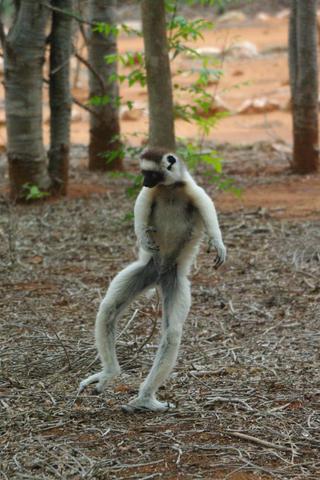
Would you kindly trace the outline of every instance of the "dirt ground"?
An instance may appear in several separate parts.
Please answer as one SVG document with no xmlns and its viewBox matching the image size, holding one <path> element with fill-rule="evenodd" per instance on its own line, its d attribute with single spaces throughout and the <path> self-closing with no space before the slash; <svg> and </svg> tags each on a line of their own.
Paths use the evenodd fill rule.
<svg viewBox="0 0 320 480">
<path fill-rule="evenodd" d="M 320 471 L 319 452 L 320 441 L 319 384 L 320 216 L 316 198 L 307 212 L 291 206 L 287 197 L 283 203 L 257 203 L 218 194 L 212 185 L 204 183 L 204 176 L 197 178 L 216 199 L 229 256 L 227 264 L 217 272 L 212 271 L 212 258 L 202 250 L 192 276 L 193 305 L 186 326 L 177 369 L 160 393 L 160 397 L 176 404 L 177 408 L 165 414 L 126 415 L 119 408 L 136 394 L 139 383 L 150 367 L 158 339 L 159 309 L 156 299 L 139 298 L 119 324 L 118 350 L 123 372 L 120 378 L 98 397 L 89 389 L 77 397 L 78 381 L 99 368 L 93 344 L 93 325 L 98 304 L 111 278 L 136 255 L 131 215 L 134 201 L 124 193 L 129 181 L 97 175 L 78 165 L 72 169 L 72 187 L 69 198 L 27 206 L 10 204 L 2 196 L 0 221 L 1 295 L 1 346 L 2 372 L 0 382 L 2 478 L 139 479 L 157 478 L 258 480 L 279 479 L 318 479 Z M 246 149 L 228 146 L 222 151 L 226 161 L 226 173 L 234 175 L 238 185 L 250 190 L 269 189 L 269 196 L 277 195 L 278 183 L 313 202 L 303 183 L 284 170 L 282 154 L 271 149 L 269 144 L 259 144 Z M 86 158 L 86 148 L 73 149 L 74 163 Z"/>
<path fill-rule="evenodd" d="M 133 198 L 125 194 L 130 180 L 87 172 L 87 119 L 81 111 L 72 126 L 73 145 L 70 190 L 67 198 L 26 205 L 13 205 L 6 195 L 7 172 L 4 156 L 0 157 L 0 360 L 0 479 L 109 479 L 318 480 L 320 476 L 320 381 L 319 377 L 320 223 L 320 175 L 297 177 L 290 173 L 290 115 L 286 110 L 257 115 L 235 115 L 222 121 L 209 141 L 224 157 L 224 172 L 243 190 L 240 199 L 229 192 L 220 193 L 199 170 L 194 175 L 215 200 L 228 253 L 228 262 L 217 272 L 212 269 L 213 255 L 206 254 L 204 244 L 191 277 L 193 304 L 185 329 L 178 363 L 170 379 L 160 391 L 159 397 L 175 404 L 176 408 L 164 414 L 124 414 L 120 407 L 134 396 L 153 359 L 158 342 L 160 310 L 157 297 L 142 297 L 133 304 L 119 324 L 117 345 L 122 374 L 101 396 L 89 389 L 77 396 L 79 381 L 99 368 L 93 343 L 94 317 L 110 279 L 124 266 L 135 258 L 136 251 L 132 220 Z M 246 98 L 270 95 L 285 104 L 288 98 L 285 43 L 287 20 L 273 17 L 267 22 L 249 20 L 240 26 L 231 25 L 229 34 L 254 41 L 261 51 L 273 48 L 272 52 L 253 59 L 228 60 L 225 64 L 227 75 L 219 87 L 224 91 L 224 98 L 235 110 Z M 135 121 L 122 121 L 123 131 L 128 134 L 146 129 L 146 117 Z M 248 86 L 228 90 L 237 77 L 252 81 Z M 138 48 L 139 39 L 121 40 L 120 48 Z M 197 133 L 178 121 L 178 131 L 186 137 Z M 137 170 L 137 159 L 127 159 L 126 167 L 133 172 Z M 134 98 L 146 101 L 144 93 L 137 91 Z M 217 34 L 225 41 L 225 31 L 221 28 Z M 207 43 L 217 43 L 208 32 Z M 85 97 L 85 89 L 79 88 L 77 92 Z"/>
</svg>

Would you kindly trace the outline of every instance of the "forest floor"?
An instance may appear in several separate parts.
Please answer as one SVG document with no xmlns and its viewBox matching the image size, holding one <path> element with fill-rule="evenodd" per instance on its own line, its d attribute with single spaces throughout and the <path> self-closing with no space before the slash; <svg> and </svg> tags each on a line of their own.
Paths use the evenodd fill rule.
<svg viewBox="0 0 320 480">
<path fill-rule="evenodd" d="M 221 150 L 226 160 L 226 173 L 232 175 L 244 190 L 242 199 L 220 194 L 199 175 L 198 179 L 216 200 L 225 241 L 229 252 L 227 264 L 216 272 L 212 268 L 213 259 L 202 250 L 192 275 L 193 306 L 186 324 L 178 364 L 171 378 L 160 391 L 160 397 L 176 404 L 176 409 L 164 414 L 124 414 L 120 407 L 136 394 L 138 386 L 150 367 L 158 341 L 159 311 L 156 298 L 141 297 L 130 309 L 119 324 L 118 351 L 123 373 L 101 396 L 94 395 L 91 388 L 77 396 L 79 381 L 100 368 L 93 345 L 93 326 L 98 305 L 111 278 L 125 265 L 135 258 L 135 241 L 132 223 L 133 199 L 125 194 L 130 180 L 91 173 L 81 166 L 72 167 L 70 198 L 27 206 L 11 204 L 2 196 L 0 221 L 1 295 L 1 351 L 2 367 L 0 390 L 1 448 L 1 477 L 7 479 L 89 478 L 96 479 L 143 479 L 156 478 L 256 480 L 281 479 L 319 479 L 320 415 L 319 351 L 320 249 L 319 176 L 313 179 L 314 196 L 310 195 L 308 179 L 291 176 L 283 166 L 282 154 L 262 144 L 245 149 L 227 146 Z M 276 195 L 280 182 L 298 202 L 279 202 Z M 246 201 L 246 190 L 265 191 L 265 201 Z M 72 151 L 77 161 L 86 157 L 86 149 L 77 147 Z"/>
<path fill-rule="evenodd" d="M 320 476 L 320 358 L 319 354 L 320 248 L 320 175 L 297 177 L 289 172 L 291 128 L 290 112 L 283 109 L 264 114 L 232 115 L 221 122 L 207 143 L 218 149 L 224 159 L 224 172 L 243 190 L 240 199 L 229 192 L 219 193 L 198 170 L 196 177 L 215 200 L 228 253 L 228 262 L 216 272 L 212 268 L 213 257 L 206 254 L 203 247 L 191 276 L 193 303 L 185 328 L 178 363 L 170 379 L 158 395 L 177 406 L 166 414 L 124 414 L 120 407 L 133 397 L 151 365 L 158 342 L 160 311 L 156 297 L 138 299 L 120 322 L 118 330 L 118 355 L 124 373 L 98 397 L 90 388 L 77 396 L 79 381 L 100 368 L 93 343 L 93 330 L 96 311 L 109 282 L 120 269 L 135 258 L 136 251 L 132 220 L 133 198 L 126 194 L 130 179 L 87 172 L 88 122 L 83 112 L 73 118 L 71 176 L 68 198 L 18 206 L 8 201 L 6 190 L 7 174 L 4 157 L 0 158 L 0 310 L 0 348 L 1 368 L 0 391 L 0 479 L 139 479 L 318 480 Z M 234 59 L 225 62 L 227 74 L 223 83 L 224 99 L 236 110 L 245 99 L 269 95 L 285 105 L 289 98 L 285 47 L 287 19 L 274 17 L 268 22 L 246 21 L 243 26 L 230 26 L 230 32 L 256 43 L 261 51 L 271 48 L 269 52 L 252 59 Z M 144 114 L 135 120 L 121 122 L 126 135 L 147 129 Z M 178 122 L 178 133 L 192 137 L 197 134 L 191 127 Z M 227 88 L 240 77 L 251 84 L 237 89 Z M 138 169 L 137 158 L 127 160 L 126 167 L 133 173 Z M 130 48 L 139 45 L 139 39 L 130 39 Z M 145 94 L 136 90 L 134 99 L 145 98 Z M 124 40 L 119 46 L 125 50 L 129 44 Z M 4 131 L 1 126 L 0 135 L 5 145 Z M 85 88 L 77 91 L 85 97 Z"/>
</svg>

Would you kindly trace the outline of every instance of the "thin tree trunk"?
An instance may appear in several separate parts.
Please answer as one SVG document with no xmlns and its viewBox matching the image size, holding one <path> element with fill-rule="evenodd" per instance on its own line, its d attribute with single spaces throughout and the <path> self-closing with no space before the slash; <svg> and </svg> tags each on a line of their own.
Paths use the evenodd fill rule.
<svg viewBox="0 0 320 480">
<path fill-rule="evenodd" d="M 294 145 L 293 162 L 292 167 L 295 172 L 303 174 L 310 173 L 317 171 L 319 167 L 319 144 L 318 121 L 318 75 L 317 52 L 317 0 L 311 0 L 304 2 L 297 0 L 292 0 L 292 6 L 289 36 L 289 64 L 291 83 L 292 104 L 293 112 L 293 127 Z"/>
<path fill-rule="evenodd" d="M 46 39 L 45 30 L 49 14 L 49 10 L 38 1 L 30 0 L 21 0 L 14 23 L 4 43 L 5 86 L 6 94 L 6 114 L 8 142 L 7 147 L 11 193 L 13 197 L 24 197 L 24 184 L 31 184 L 36 185 L 42 189 L 47 189 L 51 183 L 47 172 L 46 157 L 42 135 L 42 68 L 44 60 L 45 43 Z"/>
<path fill-rule="evenodd" d="M 100 105 L 92 105 L 93 114 L 90 115 L 89 169 L 94 170 L 121 170 L 123 153 L 120 138 L 120 130 L 118 104 L 119 93 L 117 80 L 109 80 L 117 71 L 117 62 L 108 64 L 106 63 L 104 56 L 117 53 L 117 48 L 115 35 L 111 33 L 107 36 L 98 32 L 91 30 L 89 38 L 89 62 L 91 67 L 89 71 L 89 80 L 90 98 L 99 97 L 103 100 Z M 115 24 L 115 16 L 116 0 L 90 0 L 89 5 L 89 18 L 92 23 L 101 22 L 114 26 Z"/>
<path fill-rule="evenodd" d="M 297 91 L 297 82 L 298 64 L 298 60 L 297 56 L 298 52 L 297 43 L 297 0 L 291 0 L 291 11 L 289 25 L 289 47 L 288 51 L 289 69 L 290 80 L 291 94 L 291 99 L 295 98 Z"/>
<path fill-rule="evenodd" d="M 72 25 L 71 17 L 55 11 L 52 12 L 52 29 L 50 37 L 50 77 L 49 88 L 51 117 L 50 126 L 49 171 L 52 181 L 52 186 L 55 191 L 62 194 L 66 194 L 68 179 L 69 153 L 70 143 L 70 117 L 71 109 L 70 78 L 70 65 Z M 52 0 L 52 6 L 68 11 L 72 10 L 73 0 Z"/>
<path fill-rule="evenodd" d="M 142 14 L 142 19 L 145 55 L 149 104 L 149 145 L 157 147 L 162 147 L 174 150 L 175 145 L 173 102 L 170 66 L 166 33 L 166 27 L 165 4 L 164 0 L 141 0 Z"/>
</svg>

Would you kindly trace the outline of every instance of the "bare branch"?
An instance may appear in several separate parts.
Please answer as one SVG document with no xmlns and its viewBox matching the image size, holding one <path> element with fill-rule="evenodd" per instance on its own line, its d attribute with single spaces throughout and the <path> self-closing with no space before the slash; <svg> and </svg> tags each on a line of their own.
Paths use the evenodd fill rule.
<svg viewBox="0 0 320 480">
<path fill-rule="evenodd" d="M 106 87 L 104 79 L 99 74 L 86 59 L 79 54 L 75 52 L 74 55 L 76 58 L 88 68 L 96 78 L 100 84 L 102 91 L 104 91 Z"/>
<path fill-rule="evenodd" d="M 88 106 L 84 104 L 77 99 L 73 96 L 71 96 L 71 99 L 73 103 L 74 103 L 91 114 L 95 115 L 98 117 L 100 116 L 98 115 Z M 49 84 L 49 80 L 45 78 L 43 78 L 43 82 L 47 84 Z"/>
<path fill-rule="evenodd" d="M 3 0 L 1 0 L 0 3 L 0 41 L 2 45 L 3 49 L 5 46 L 5 41 L 6 37 L 4 28 L 3 19 L 2 20 L 3 14 L 3 9 L 2 11 L 3 4 Z"/>
<path fill-rule="evenodd" d="M 45 2 L 41 2 L 41 6 L 42 5 L 52 11 L 54 11 L 58 13 L 60 13 L 73 18 L 79 22 L 85 24 L 95 27 L 97 24 L 93 22 L 88 22 L 90 21 L 86 20 L 72 11 L 61 9 L 57 7 L 55 7 Z"/>
<path fill-rule="evenodd" d="M 242 439 L 262 445 L 268 447 L 292 453 L 292 449 L 281 445 L 277 444 L 261 439 L 255 437 L 241 432 L 227 431 L 226 434 Z"/>
</svg>

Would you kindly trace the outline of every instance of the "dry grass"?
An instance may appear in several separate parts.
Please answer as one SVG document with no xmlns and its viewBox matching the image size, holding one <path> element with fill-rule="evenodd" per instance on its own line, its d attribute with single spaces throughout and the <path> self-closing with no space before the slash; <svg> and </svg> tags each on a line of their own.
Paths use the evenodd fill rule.
<svg viewBox="0 0 320 480">
<path fill-rule="evenodd" d="M 319 221 L 275 221 L 265 211 L 251 211 L 221 216 L 225 240 L 229 250 L 228 264 L 216 273 L 212 271 L 210 258 L 203 251 L 193 274 L 193 306 L 187 323 L 177 368 L 159 396 L 177 404 L 176 410 L 166 414 L 125 415 L 120 409 L 136 392 L 139 383 L 149 368 L 156 349 L 158 334 L 154 321 L 159 313 L 155 299 L 139 298 L 119 325 L 118 353 L 123 369 L 122 377 L 101 396 L 95 396 L 90 389 L 77 397 L 77 388 L 80 379 L 99 368 L 92 342 L 93 323 L 98 304 L 110 279 L 125 264 L 134 258 L 135 242 L 131 221 L 123 221 L 124 215 L 132 209 L 132 201 L 123 194 L 124 179 L 107 182 L 111 189 L 104 194 L 31 206 L 11 205 L 2 198 L 0 223 L 1 287 L 1 379 L 0 388 L 1 456 L 0 479 L 152 479 L 246 479 L 317 480 L 320 474 L 319 359 L 320 240 Z M 72 174 L 79 180 L 102 184 L 106 180 L 77 169 Z M 136 317 L 123 332 L 134 312 Z"/>
</svg>

